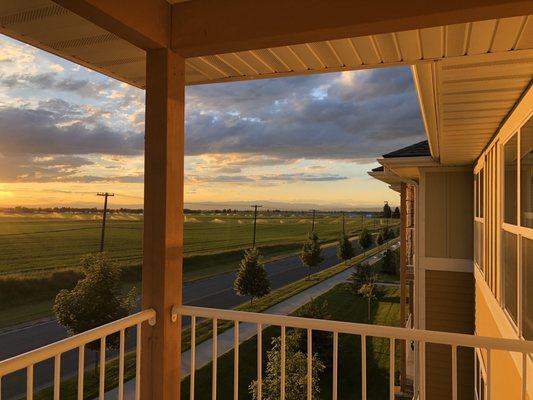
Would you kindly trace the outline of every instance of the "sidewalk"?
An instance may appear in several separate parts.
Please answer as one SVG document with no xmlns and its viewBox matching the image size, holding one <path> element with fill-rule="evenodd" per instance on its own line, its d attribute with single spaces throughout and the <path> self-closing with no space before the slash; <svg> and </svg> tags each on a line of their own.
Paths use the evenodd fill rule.
<svg viewBox="0 0 533 400">
<path fill-rule="evenodd" d="M 262 312 L 264 313 L 282 315 L 288 315 L 313 299 L 328 291 L 338 284 L 344 282 L 353 272 L 352 268 L 348 268 L 342 272 L 316 285 L 309 288 L 290 298 L 285 300 Z M 199 369 L 211 362 L 212 358 L 212 338 L 201 343 L 196 346 L 196 369 Z M 233 343 L 234 327 L 225 331 L 217 336 L 218 357 L 233 349 Z M 239 323 L 239 343 L 242 343 L 256 335 L 257 329 L 255 324 L 245 323 Z M 191 351 L 189 350 L 182 353 L 181 372 L 181 376 L 185 378 L 190 372 Z M 135 378 L 124 384 L 124 399 L 135 399 Z M 385 250 L 367 259 L 369 264 L 373 265 L 382 258 Z M 110 400 L 118 398 L 118 389 L 116 388 L 106 393 L 105 399 Z M 397 286 L 397 284 L 385 283 L 380 283 L 381 285 L 392 286 Z M 394 251 L 400 244 L 395 244 L 390 247 Z"/>
</svg>

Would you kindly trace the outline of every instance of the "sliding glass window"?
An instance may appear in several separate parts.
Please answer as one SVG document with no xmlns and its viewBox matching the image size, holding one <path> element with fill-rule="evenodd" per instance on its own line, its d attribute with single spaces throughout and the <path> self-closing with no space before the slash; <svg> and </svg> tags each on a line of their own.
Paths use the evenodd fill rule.
<svg viewBox="0 0 533 400">
<path fill-rule="evenodd" d="M 510 140 L 504 145 L 504 218 L 504 222 L 515 225 L 517 224 L 517 143 L 517 134 L 514 134 Z"/>
</svg>

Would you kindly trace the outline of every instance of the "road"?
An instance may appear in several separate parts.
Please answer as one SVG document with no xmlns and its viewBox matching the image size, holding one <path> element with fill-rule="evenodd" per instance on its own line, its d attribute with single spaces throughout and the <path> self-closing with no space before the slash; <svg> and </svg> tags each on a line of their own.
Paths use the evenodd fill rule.
<svg viewBox="0 0 533 400">
<path fill-rule="evenodd" d="M 241 304 L 248 300 L 234 293 L 233 285 L 235 271 L 188 283 L 183 286 L 183 298 L 185 304 L 206 307 L 229 309 Z M 11 330 L 0 335 L 0 360 L 44 346 L 67 337 L 66 331 L 55 320 L 51 320 Z M 272 289 L 276 289 L 307 276 L 308 270 L 303 267 L 297 255 L 293 255 L 286 258 L 267 263 L 265 267 L 271 281 Z M 2 399 L 19 398 L 25 391 L 25 371 L 20 371 L 2 379 Z M 48 360 L 35 366 L 34 381 L 36 390 L 50 385 L 53 380 L 53 360 Z M 61 361 L 61 371 L 62 379 L 76 374 L 78 362 L 77 352 L 73 351 L 63 354 Z M 323 248 L 322 255 L 324 259 L 321 265 L 312 271 L 316 272 L 328 268 L 339 263 L 335 246 L 328 246 Z M 94 353 L 88 350 L 86 354 L 86 366 L 92 367 Z M 127 347 L 133 347 L 135 343 L 134 335 L 128 335 Z M 361 249 L 357 242 L 352 241 L 356 254 L 360 253 Z"/>
</svg>

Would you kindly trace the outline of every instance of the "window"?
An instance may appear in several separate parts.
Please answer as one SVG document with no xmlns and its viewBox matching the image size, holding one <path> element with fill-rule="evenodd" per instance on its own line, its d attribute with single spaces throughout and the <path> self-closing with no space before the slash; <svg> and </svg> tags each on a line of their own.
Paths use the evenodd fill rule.
<svg viewBox="0 0 533 400">
<path fill-rule="evenodd" d="M 516 324 L 518 321 L 518 292 L 517 283 L 518 279 L 517 268 L 517 238 L 514 234 L 504 231 L 502 232 L 503 258 L 504 300 L 505 308 Z"/>
<path fill-rule="evenodd" d="M 484 169 L 481 169 L 479 173 L 479 215 L 482 219 L 483 218 L 484 208 Z"/>
<path fill-rule="evenodd" d="M 512 138 L 504 145 L 504 218 L 504 222 L 515 225 L 517 224 L 517 179 L 517 136 L 515 133 Z"/>
<path fill-rule="evenodd" d="M 533 240 L 525 238 L 522 239 L 522 269 L 523 273 L 522 314 L 522 327 L 523 337 L 527 340 L 533 340 Z"/>
<path fill-rule="evenodd" d="M 474 225 L 475 229 L 474 228 L 475 242 L 475 249 L 474 253 L 475 261 L 481 271 L 484 271 L 484 262 L 483 264 L 484 248 L 483 246 L 484 242 L 484 224 L 478 221 L 475 221 Z"/>
<path fill-rule="evenodd" d="M 521 213 L 521 226 L 533 228 L 533 118 L 530 118 L 526 124 L 521 128 L 520 135 L 520 167 L 521 181 L 520 185 Z"/>
<path fill-rule="evenodd" d="M 475 204 L 475 216 L 483 219 L 483 212 L 484 190 L 484 171 L 482 168 L 478 173 L 474 175 L 474 182 Z"/>
</svg>

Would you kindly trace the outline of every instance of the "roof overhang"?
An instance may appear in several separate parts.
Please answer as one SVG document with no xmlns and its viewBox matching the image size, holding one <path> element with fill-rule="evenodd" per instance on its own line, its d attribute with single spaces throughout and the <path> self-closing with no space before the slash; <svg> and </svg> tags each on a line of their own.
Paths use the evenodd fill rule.
<svg viewBox="0 0 533 400">
<path fill-rule="evenodd" d="M 525 49 L 518 51 L 509 51 L 497 53 L 491 53 L 445 59 L 424 64 L 417 64 L 412 67 L 414 82 L 417 90 L 420 107 L 432 156 L 443 165 L 472 165 L 530 87 L 533 76 L 533 50 Z M 533 31 L 528 39 L 533 46 Z M 509 45 L 515 40 L 511 35 Z"/>
<path fill-rule="evenodd" d="M 367 173 L 373 177 L 388 184 L 393 190 L 397 190 L 399 187 L 398 185 L 402 183 L 416 183 L 419 181 L 420 173 L 420 168 L 425 167 L 429 167 L 439 165 L 432 157 L 426 156 L 421 157 L 409 157 L 387 158 L 381 158 L 377 160 L 383 167 L 383 171 L 371 171 Z"/>
</svg>

